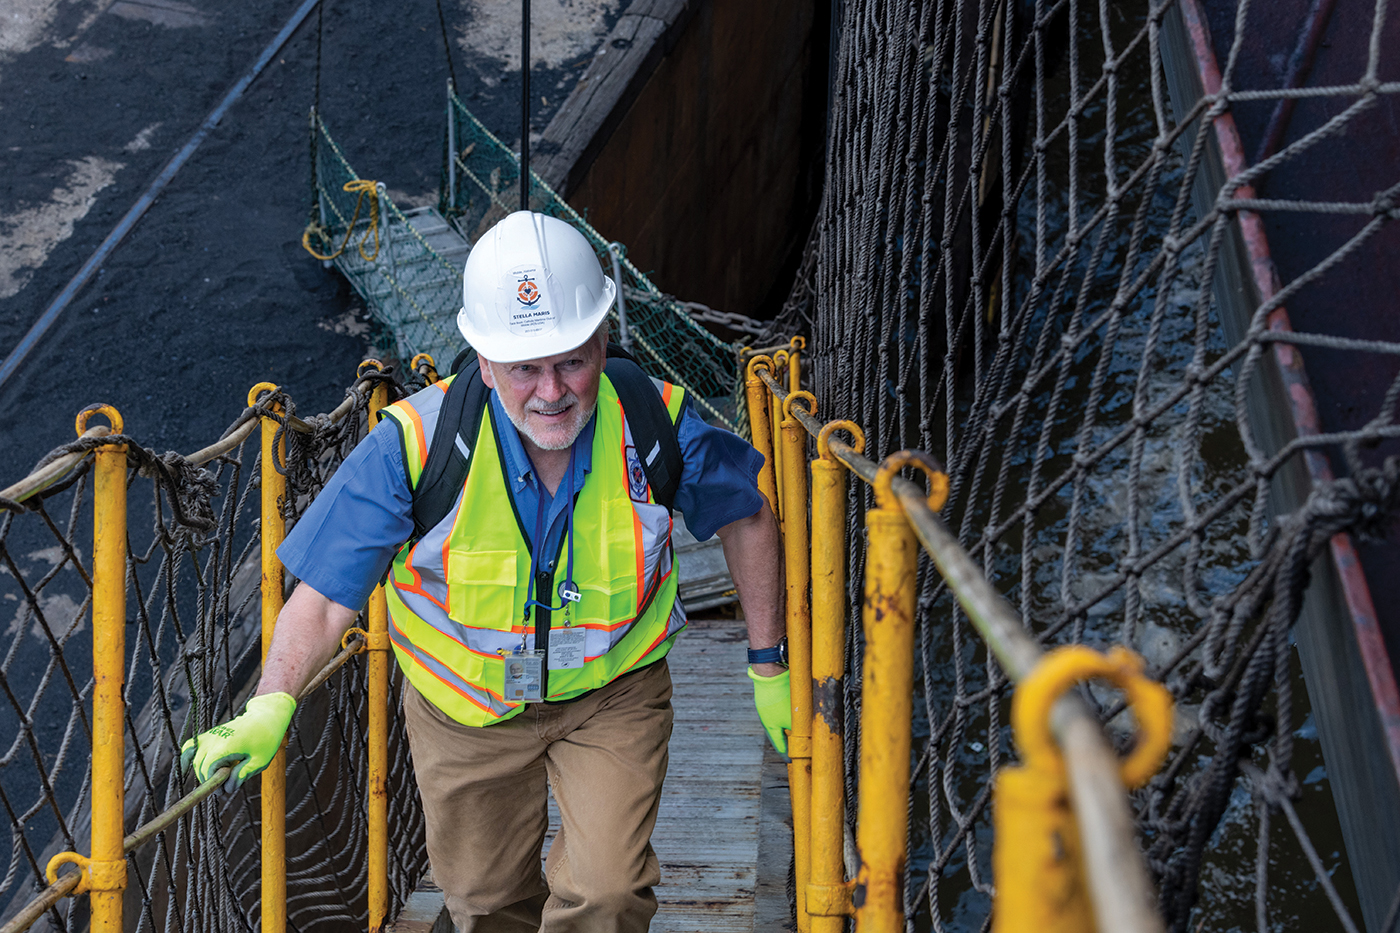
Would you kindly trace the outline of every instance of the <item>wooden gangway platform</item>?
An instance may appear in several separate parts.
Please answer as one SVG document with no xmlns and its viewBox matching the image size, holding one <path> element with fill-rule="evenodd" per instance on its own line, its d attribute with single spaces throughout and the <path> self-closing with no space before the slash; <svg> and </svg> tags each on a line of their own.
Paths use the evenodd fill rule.
<svg viewBox="0 0 1400 933">
<path fill-rule="evenodd" d="M 764 814 L 765 748 L 775 760 L 754 707 L 752 685 L 746 674 L 746 640 L 744 622 L 732 620 L 695 620 L 681 636 L 670 656 L 675 720 L 667 778 L 652 842 L 662 866 L 662 882 L 657 891 L 659 911 L 650 928 L 657 933 L 748 933 L 763 925 L 775 897 L 786 914 L 785 882 L 789 850 L 773 853 L 790 829 L 780 824 L 782 815 Z M 772 798 L 772 763 L 767 768 Z"/>
<path fill-rule="evenodd" d="M 663 874 L 657 893 L 660 908 L 650 928 L 655 933 L 778 933 L 785 927 L 788 909 L 784 885 L 791 851 L 790 820 L 783 760 L 769 746 L 753 705 L 752 687 L 746 675 L 746 636 L 742 619 L 693 620 L 669 656 L 674 692 L 675 721 L 667 777 L 653 839 Z M 452 933 L 439 893 L 428 883 L 415 895 L 391 929 L 401 933 Z M 558 825 L 558 814 L 551 800 L 550 842 Z"/>
</svg>

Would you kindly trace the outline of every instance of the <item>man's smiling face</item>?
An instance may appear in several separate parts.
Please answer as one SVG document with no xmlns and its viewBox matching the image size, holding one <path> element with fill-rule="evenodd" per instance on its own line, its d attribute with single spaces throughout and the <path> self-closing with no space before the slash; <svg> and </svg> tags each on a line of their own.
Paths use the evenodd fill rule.
<svg viewBox="0 0 1400 933">
<path fill-rule="evenodd" d="M 542 450 L 568 450 L 596 409 L 601 375 L 606 358 L 604 330 L 573 350 L 547 357 L 510 363 L 494 363 L 483 358 L 482 377 L 486 384 L 497 391 L 508 416 L 526 441 Z"/>
</svg>

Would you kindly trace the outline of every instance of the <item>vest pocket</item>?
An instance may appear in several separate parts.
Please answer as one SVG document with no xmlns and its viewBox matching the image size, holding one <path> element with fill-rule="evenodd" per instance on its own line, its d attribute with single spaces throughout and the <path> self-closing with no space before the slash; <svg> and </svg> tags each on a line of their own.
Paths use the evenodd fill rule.
<svg viewBox="0 0 1400 933">
<path fill-rule="evenodd" d="M 515 621 L 515 593 L 517 581 L 517 552 L 513 550 L 467 550 L 449 549 L 446 576 L 448 583 L 448 608 L 453 621 L 470 628 L 509 630 Z"/>
<path fill-rule="evenodd" d="M 583 595 L 577 617 L 580 622 L 612 626 L 630 619 L 636 614 L 638 595 L 637 583 L 638 575 L 635 514 L 630 501 L 624 498 L 603 500 L 602 534 L 597 536 L 597 545 L 588 549 L 594 552 L 590 557 L 601 572 L 594 574 L 580 574 L 579 585 Z"/>
</svg>

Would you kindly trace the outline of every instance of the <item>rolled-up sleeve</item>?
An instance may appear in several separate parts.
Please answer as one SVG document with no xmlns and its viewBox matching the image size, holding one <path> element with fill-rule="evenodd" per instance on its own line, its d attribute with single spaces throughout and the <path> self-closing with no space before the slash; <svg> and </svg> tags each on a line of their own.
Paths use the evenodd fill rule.
<svg viewBox="0 0 1400 933">
<path fill-rule="evenodd" d="M 396 423 L 384 420 L 350 453 L 287 536 L 276 552 L 289 572 L 335 602 L 354 610 L 364 605 L 376 584 L 382 579 L 400 545 L 413 535 L 412 496 L 405 473 Z"/>
<path fill-rule="evenodd" d="M 757 476 L 763 464 L 763 456 L 747 442 L 732 432 L 706 424 L 687 402 L 678 425 L 678 437 L 683 460 L 682 475 L 673 506 L 684 515 L 687 527 L 697 540 L 705 541 L 718 530 L 733 521 L 751 516 L 761 508 L 763 499 L 757 485 Z"/>
</svg>

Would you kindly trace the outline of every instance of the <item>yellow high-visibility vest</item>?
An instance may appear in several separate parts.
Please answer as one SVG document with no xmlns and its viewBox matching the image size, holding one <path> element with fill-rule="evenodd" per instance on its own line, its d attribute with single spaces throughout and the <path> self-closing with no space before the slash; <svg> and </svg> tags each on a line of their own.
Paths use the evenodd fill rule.
<svg viewBox="0 0 1400 933">
<path fill-rule="evenodd" d="M 395 557 L 385 589 L 391 619 L 390 638 L 402 671 L 419 692 L 459 723 L 481 727 L 510 718 L 525 704 L 504 699 L 504 671 L 510 652 L 525 643 L 534 648 L 539 610 L 524 613 L 532 558 L 514 509 L 497 437 L 498 426 L 489 404 L 483 416 L 463 492 L 447 516 L 418 540 L 406 543 Z M 578 696 L 665 656 L 686 620 L 680 603 L 669 510 L 652 499 L 618 395 L 605 375 L 601 379 L 592 449 L 592 466 L 574 505 L 574 582 L 582 597 L 567 612 L 568 625 L 585 630 L 583 667 L 549 670 L 545 699 L 555 701 Z M 399 425 L 408 482 L 416 487 L 423 471 L 449 379 L 382 410 Z M 673 424 L 680 415 L 684 389 L 660 382 L 659 387 Z M 566 626 L 565 612 L 549 612 L 551 630 Z M 534 598 L 556 604 L 559 595 L 553 586 Z M 563 559 L 557 561 L 555 585 L 563 581 Z"/>
</svg>

